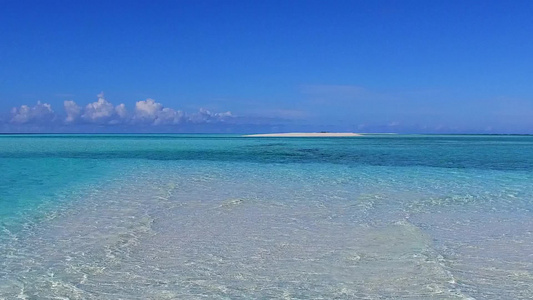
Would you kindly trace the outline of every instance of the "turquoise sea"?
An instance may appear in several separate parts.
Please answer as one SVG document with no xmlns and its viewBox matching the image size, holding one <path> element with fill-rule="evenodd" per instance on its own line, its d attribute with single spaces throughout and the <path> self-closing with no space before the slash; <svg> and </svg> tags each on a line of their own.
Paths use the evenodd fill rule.
<svg viewBox="0 0 533 300">
<path fill-rule="evenodd" d="M 0 299 L 533 299 L 533 136 L 435 135 L 373 135 L 345 138 L 254 138 L 231 135 L 1 135 L 0 143 Z"/>
</svg>

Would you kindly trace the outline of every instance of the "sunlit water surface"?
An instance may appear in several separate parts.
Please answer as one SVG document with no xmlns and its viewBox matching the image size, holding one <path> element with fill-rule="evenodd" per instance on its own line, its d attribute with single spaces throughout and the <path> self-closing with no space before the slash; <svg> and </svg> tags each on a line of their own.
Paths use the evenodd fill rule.
<svg viewBox="0 0 533 300">
<path fill-rule="evenodd" d="M 370 136 L 350 138 L 243 138 L 235 136 L 152 135 L 62 136 L 0 136 L 0 299 L 413 299 L 533 299 L 533 136 Z"/>
</svg>

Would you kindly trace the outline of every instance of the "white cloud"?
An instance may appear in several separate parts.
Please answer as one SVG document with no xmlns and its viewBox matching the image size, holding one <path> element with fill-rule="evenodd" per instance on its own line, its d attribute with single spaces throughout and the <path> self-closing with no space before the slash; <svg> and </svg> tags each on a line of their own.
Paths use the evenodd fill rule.
<svg viewBox="0 0 533 300">
<path fill-rule="evenodd" d="M 55 114 L 51 107 L 51 105 L 46 103 L 41 103 L 39 100 L 36 105 L 32 107 L 25 105 L 23 105 L 18 108 L 13 108 L 11 111 L 12 114 L 11 123 L 22 124 L 36 122 L 47 122 L 51 121 L 55 118 Z"/>
<path fill-rule="evenodd" d="M 85 107 L 84 112 L 82 116 L 83 119 L 90 122 L 94 122 L 98 123 L 108 121 L 115 113 L 115 109 L 112 104 L 105 100 L 103 92 L 96 97 L 98 97 L 98 101 L 89 104 Z"/>
<path fill-rule="evenodd" d="M 135 119 L 138 120 L 142 121 L 153 122 L 157 117 L 159 113 L 163 108 L 162 104 L 156 102 L 152 99 L 148 99 L 144 101 L 140 101 L 136 102 L 135 109 Z"/>
<path fill-rule="evenodd" d="M 66 123 L 71 123 L 76 121 L 80 115 L 81 111 L 81 107 L 77 105 L 74 101 L 64 101 L 64 108 L 67 115 L 66 119 L 65 120 Z"/>
<path fill-rule="evenodd" d="M 156 102 L 152 99 L 146 99 L 148 100 L 136 102 L 134 120 L 135 122 L 148 123 L 155 125 L 163 125 L 178 124 L 184 121 L 185 115 L 182 111 L 176 110 L 170 108 L 166 108 L 160 103 Z"/>
<path fill-rule="evenodd" d="M 128 117 L 128 113 L 126 108 L 125 105 L 126 104 L 120 104 L 116 106 L 115 109 L 116 114 L 122 119 L 126 119 Z"/>
<path fill-rule="evenodd" d="M 199 112 L 190 115 L 188 119 L 190 121 L 194 123 L 207 123 L 219 121 L 223 121 L 234 116 L 232 114 L 230 111 L 219 113 L 214 113 L 204 108 L 200 108 Z"/>
<path fill-rule="evenodd" d="M 146 125 L 155 126 L 183 124 L 185 127 L 188 124 L 195 124 L 223 122 L 234 117 L 231 112 L 213 112 L 203 108 L 195 113 L 188 114 L 180 110 L 166 107 L 152 99 L 148 99 L 143 101 L 137 101 L 133 110 L 128 110 L 125 104 L 114 105 L 106 100 L 102 92 L 98 96 L 98 100 L 83 107 L 79 105 L 73 100 L 63 101 L 64 113 L 61 118 L 64 125 L 73 126 L 89 123 L 104 125 L 114 125 L 118 124 L 139 126 Z M 34 106 L 23 105 L 12 109 L 12 114 L 11 123 L 18 124 L 33 123 L 52 124 L 59 119 L 49 104 L 39 102 Z"/>
<path fill-rule="evenodd" d="M 169 108 L 163 108 L 159 113 L 157 119 L 155 120 L 153 124 L 155 125 L 176 124 L 182 123 L 185 115 L 182 111 L 177 111 L 173 109 Z"/>
<path fill-rule="evenodd" d="M 159 103 L 152 99 L 145 100 L 136 102 L 133 120 L 138 123 L 149 123 L 153 125 L 165 125 L 178 124 L 187 122 L 198 123 L 206 123 L 223 121 L 234 116 L 229 112 L 215 113 L 203 108 L 200 109 L 199 112 L 187 115 L 182 111 L 164 107 L 161 103 Z"/>
</svg>

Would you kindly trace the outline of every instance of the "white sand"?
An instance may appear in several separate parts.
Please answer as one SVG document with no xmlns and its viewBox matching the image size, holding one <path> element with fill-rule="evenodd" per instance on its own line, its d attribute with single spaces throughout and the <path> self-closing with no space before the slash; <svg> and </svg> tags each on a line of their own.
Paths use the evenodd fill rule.
<svg viewBox="0 0 533 300">
<path fill-rule="evenodd" d="M 348 137 L 361 136 L 361 134 L 353 133 L 332 133 L 328 132 L 326 133 L 279 133 L 265 134 L 261 134 L 243 135 L 246 137 Z"/>
</svg>

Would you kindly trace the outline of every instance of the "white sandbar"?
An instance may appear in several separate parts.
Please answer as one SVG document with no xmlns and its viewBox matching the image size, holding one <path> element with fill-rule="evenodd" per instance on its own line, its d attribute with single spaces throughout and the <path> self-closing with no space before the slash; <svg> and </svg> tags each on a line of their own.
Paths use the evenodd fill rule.
<svg viewBox="0 0 533 300">
<path fill-rule="evenodd" d="M 243 135 L 246 137 L 348 137 L 361 136 L 361 134 L 353 133 L 347 132 L 349 133 L 333 133 L 327 132 L 325 133 L 279 133 L 263 134 L 259 134 Z"/>
</svg>

